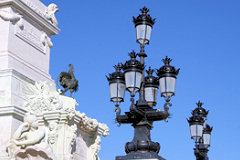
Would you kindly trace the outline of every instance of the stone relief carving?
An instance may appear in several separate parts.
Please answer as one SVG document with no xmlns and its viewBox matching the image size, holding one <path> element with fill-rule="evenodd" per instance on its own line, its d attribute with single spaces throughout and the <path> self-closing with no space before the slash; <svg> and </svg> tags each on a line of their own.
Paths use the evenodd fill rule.
<svg viewBox="0 0 240 160">
<path fill-rule="evenodd" d="M 77 135 L 77 125 L 76 124 L 69 126 L 69 127 L 67 135 L 67 150 L 68 154 L 67 154 L 66 158 L 69 160 L 73 159 L 72 150 L 72 148 L 75 142 Z"/>
<path fill-rule="evenodd" d="M 57 5 L 52 3 L 52 4 L 49 5 L 46 10 L 46 18 L 55 26 L 59 25 L 58 24 L 58 22 L 55 16 L 55 13 L 60 10 L 58 9 Z"/>
<path fill-rule="evenodd" d="M 46 82 L 36 82 L 35 85 L 30 85 L 24 88 L 24 91 L 27 96 L 27 101 L 25 104 L 25 106 L 30 113 L 37 115 L 41 114 L 44 112 L 57 110 L 61 110 L 63 107 L 61 102 L 59 99 L 59 93 L 55 91 L 51 90 L 53 86 L 49 84 L 45 81 Z"/>
<path fill-rule="evenodd" d="M 31 27 L 26 21 L 23 22 L 26 22 L 22 24 L 24 24 L 24 27 L 21 28 L 17 26 L 15 28 L 15 35 L 21 39 L 26 42 L 33 47 L 43 53 L 46 53 L 47 46 L 45 42 L 45 46 L 44 45 L 41 38 L 42 38 L 41 32 L 40 32 L 35 28 Z M 44 41 L 46 42 L 48 41 Z"/>
<path fill-rule="evenodd" d="M 91 158 L 94 160 L 100 160 L 99 156 L 98 158 L 98 153 L 100 150 L 100 146 L 101 140 L 100 136 L 96 136 L 96 139 L 95 137 L 93 144 L 89 147 L 91 147 Z"/>
<path fill-rule="evenodd" d="M 17 13 L 20 11 L 15 11 L 14 9 L 10 10 L 7 9 L 7 8 L 4 8 L 0 9 L 0 18 L 1 18 L 6 21 L 9 21 L 16 25 L 15 31 L 14 31 L 17 36 L 25 41 L 40 51 L 44 53 L 46 53 L 47 49 L 46 47 L 47 45 L 50 49 L 53 45 L 53 43 L 52 43 L 50 38 L 43 30 L 41 34 L 37 34 L 36 30 L 33 30 L 27 26 L 26 25 L 27 29 L 24 29 L 25 26 L 24 25 L 23 15 L 21 13 Z M 46 13 L 41 12 L 36 6 L 29 1 L 27 0 L 22 0 L 22 1 L 36 12 L 47 20 L 52 24 L 56 26 L 57 26 L 57 20 L 55 16 L 55 12 L 59 10 L 55 4 L 50 4 L 46 9 Z"/>
<path fill-rule="evenodd" d="M 81 113 L 78 111 L 76 111 L 76 113 L 81 119 L 80 124 L 82 125 L 80 125 L 83 130 L 88 132 L 92 132 L 97 130 L 99 124 L 97 120 L 95 119 L 88 118 L 85 113 Z"/>
<path fill-rule="evenodd" d="M 101 135 L 105 136 L 104 137 L 108 135 L 109 135 L 109 129 L 106 124 L 100 123 L 99 122 L 98 131 L 92 139 L 92 145 L 90 146 L 91 150 L 90 151 L 91 159 L 94 160 L 100 160 L 99 156 L 98 155 L 99 152 L 101 147 L 100 145 L 101 143 Z"/>
<path fill-rule="evenodd" d="M 65 108 L 64 111 L 67 112 L 67 116 L 68 120 L 73 120 L 74 116 L 76 115 L 76 111 L 74 107 L 67 107 L 69 108 Z"/>
<path fill-rule="evenodd" d="M 23 28 L 23 26 L 22 15 L 19 13 L 14 13 L 10 11 L 2 9 L 0 11 L 0 16 L 3 20 L 13 22 L 11 23 L 15 23 L 17 24 L 19 28 Z"/>
<path fill-rule="evenodd" d="M 64 151 L 64 153 L 61 153 L 62 159 L 73 160 L 73 146 L 76 145 L 76 138 L 82 138 L 79 131 L 83 131 L 90 136 L 89 142 L 85 142 L 90 144 L 87 149 L 89 155 L 87 159 L 83 160 L 99 160 L 98 153 L 100 149 L 101 135 L 106 136 L 109 134 L 109 128 L 104 124 L 100 123 L 95 119 L 88 118 L 85 113 L 81 113 L 74 108 L 77 104 L 76 99 L 60 95 L 56 90 L 55 85 L 44 82 L 36 82 L 35 85 L 30 85 L 25 88 L 23 92 L 27 95 L 25 105 L 28 112 L 25 117 L 23 124 L 21 124 L 10 141 L 7 149 L 10 156 L 13 158 L 25 159 L 23 157 L 39 158 L 40 160 L 44 159 L 41 155 L 48 155 L 50 160 L 54 160 L 54 156 L 49 156 L 50 154 L 59 156 L 59 152 Z"/>
<path fill-rule="evenodd" d="M 109 135 L 109 128 L 106 124 L 102 123 L 100 123 L 99 126 L 99 134 L 103 135 L 105 137 Z"/>
<path fill-rule="evenodd" d="M 39 148 L 46 148 L 42 143 L 45 136 L 45 131 L 43 128 L 39 128 L 36 116 L 34 115 L 27 114 L 24 119 L 24 123 L 19 126 L 19 127 L 14 134 L 7 148 L 9 156 L 12 158 L 13 158 L 17 150 L 23 149 L 29 146 L 32 146 L 37 145 L 41 147 Z"/>
<path fill-rule="evenodd" d="M 47 141 L 51 148 L 52 150 L 54 148 L 54 144 L 56 143 L 58 136 L 58 124 L 55 122 L 50 122 L 49 125 L 48 140 Z"/>
</svg>

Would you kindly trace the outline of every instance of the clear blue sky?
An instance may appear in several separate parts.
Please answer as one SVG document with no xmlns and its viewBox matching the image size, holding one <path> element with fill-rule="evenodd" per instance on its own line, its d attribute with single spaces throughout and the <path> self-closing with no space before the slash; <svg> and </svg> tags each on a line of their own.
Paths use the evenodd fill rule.
<svg viewBox="0 0 240 160">
<path fill-rule="evenodd" d="M 158 20 L 153 29 L 150 45 L 146 47 L 147 56 L 146 63 L 154 68 L 159 68 L 162 64 L 161 59 L 167 55 L 173 59 L 173 65 L 181 68 L 177 81 L 176 96 L 172 99 L 171 118 L 168 123 L 155 121 L 152 136 L 152 141 L 158 141 L 161 145 L 160 155 L 169 160 L 179 159 L 190 160 L 196 159 L 193 153 L 194 142 L 190 138 L 190 132 L 186 118 L 190 116 L 190 112 L 196 107 L 195 103 L 199 100 L 204 101 L 204 107 L 210 110 L 207 122 L 214 127 L 212 134 L 212 141 L 209 153 L 210 160 L 239 160 L 240 126 L 240 62 L 240 0 L 234 0 L 123 0 L 119 1 L 113 0 L 77 0 L 73 1 L 59 0 L 42 0 L 46 5 L 53 2 L 58 5 L 60 10 L 57 15 L 61 32 L 52 38 L 54 45 L 51 52 L 50 72 L 54 81 L 60 72 L 68 70 L 68 64 L 72 63 L 75 67 L 75 73 L 79 83 L 79 91 L 73 95 L 79 103 L 77 109 L 100 122 L 106 123 L 110 128 L 110 135 L 102 140 L 100 155 L 101 160 L 114 160 L 116 155 L 125 155 L 124 148 L 125 143 L 132 140 L 133 130 L 130 125 L 123 125 L 119 128 L 114 122 L 115 115 L 113 111 L 114 105 L 109 102 L 109 87 L 105 75 L 114 71 L 112 65 L 128 60 L 128 53 L 133 49 L 139 52 L 139 47 L 135 40 L 135 30 L 132 20 L 132 16 L 138 16 L 140 8 L 146 5 L 150 10 L 150 14 Z M 126 112 L 130 106 L 129 94 L 126 93 L 125 102 L 120 107 Z M 163 108 L 163 99 L 159 97 L 157 108 Z"/>
</svg>

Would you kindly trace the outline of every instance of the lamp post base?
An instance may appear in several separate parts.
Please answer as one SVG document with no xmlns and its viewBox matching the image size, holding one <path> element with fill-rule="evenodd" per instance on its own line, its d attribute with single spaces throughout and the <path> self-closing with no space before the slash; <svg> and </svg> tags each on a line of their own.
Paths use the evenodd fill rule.
<svg viewBox="0 0 240 160">
<path fill-rule="evenodd" d="M 144 152 L 139 151 L 137 152 L 131 152 L 129 153 L 125 156 L 117 156 L 115 160 L 166 160 L 157 154 L 158 153 L 152 152 Z"/>
</svg>

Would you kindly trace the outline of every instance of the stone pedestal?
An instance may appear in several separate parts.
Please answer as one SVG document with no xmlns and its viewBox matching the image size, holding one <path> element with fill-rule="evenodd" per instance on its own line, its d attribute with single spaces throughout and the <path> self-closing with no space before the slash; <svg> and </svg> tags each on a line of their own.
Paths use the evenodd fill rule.
<svg viewBox="0 0 240 160">
<path fill-rule="evenodd" d="M 108 135 L 108 127 L 104 124 L 97 122 L 97 120 L 89 118 L 86 115 L 75 110 L 76 103 L 75 99 L 59 95 L 56 89 L 54 82 L 49 74 L 49 65 L 50 49 L 53 45 L 50 38 L 53 35 L 58 34 L 57 21 L 54 13 L 59 10 L 56 5 L 52 4 L 46 6 L 39 0 L 0 0 L 0 126 L 3 131 L 0 135 L 0 160 L 7 160 L 11 159 L 18 160 L 34 159 L 67 160 L 73 159 L 78 160 L 94 160 L 98 159 L 98 153 L 100 149 L 100 135 L 104 136 Z"/>
<path fill-rule="evenodd" d="M 95 119 L 88 118 L 85 113 L 81 113 L 75 109 L 77 103 L 75 99 L 60 95 L 56 90 L 55 85 L 45 81 L 46 82 L 37 82 L 33 85 L 29 84 L 24 89 L 27 96 L 25 106 L 24 104 L 27 113 L 24 117 L 24 122 L 18 127 L 8 143 L 7 146 L 9 156 L 13 159 L 25 160 L 23 156 L 31 157 L 31 160 L 37 159 L 43 155 L 53 155 L 48 159 L 57 160 L 98 160 L 98 153 L 100 149 L 101 136 L 107 136 L 109 133 L 109 128 L 104 124 L 99 122 Z M 20 139 L 26 135 L 27 135 L 24 139 Z"/>
<path fill-rule="evenodd" d="M 0 0 L 0 35 L 1 33 L 0 42 L 0 69 L 9 71 L 11 69 L 24 75 L 28 77 L 34 81 L 52 81 L 49 72 L 49 65 L 50 49 L 53 45 L 49 36 L 57 34 L 59 30 L 50 20 L 48 13 L 48 8 L 38 0 Z"/>
<path fill-rule="evenodd" d="M 23 120 L 23 117 L 26 111 L 23 106 L 25 99 L 23 89 L 27 84 L 32 84 L 36 81 L 46 81 L 53 82 L 49 73 L 49 65 L 50 49 L 53 45 L 49 37 L 58 33 L 59 29 L 52 23 L 48 13 L 48 8 L 38 0 L 0 0 L 0 74 L 0 126 L 5 129 L 0 135 L 0 159 L 4 159 L 6 156 L 6 144 L 17 128 Z"/>
</svg>

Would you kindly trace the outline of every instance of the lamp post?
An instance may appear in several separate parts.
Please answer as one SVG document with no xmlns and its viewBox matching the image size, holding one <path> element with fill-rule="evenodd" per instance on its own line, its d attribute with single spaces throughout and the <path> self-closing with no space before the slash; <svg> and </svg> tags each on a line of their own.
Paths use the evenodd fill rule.
<svg viewBox="0 0 240 160">
<path fill-rule="evenodd" d="M 160 143 L 151 141 L 150 131 L 152 128 L 153 121 L 157 121 L 166 120 L 169 116 L 169 105 L 171 107 L 170 98 L 175 95 L 175 83 L 179 70 L 170 65 L 171 59 L 167 57 L 163 60 L 164 64 L 157 72 L 157 76 L 154 76 L 154 70 L 150 68 L 146 71 L 148 75 L 145 78 L 145 66 L 144 59 L 147 55 L 144 49 L 146 44 L 149 44 L 150 40 L 151 31 L 155 21 L 148 13 L 150 11 L 145 7 L 139 11 L 143 12 L 137 18 L 133 17 L 136 30 L 136 40 L 140 45 L 140 52 L 136 54 L 133 50 L 129 55 L 131 59 L 122 64 L 120 63 L 115 66 L 116 71 L 110 74 L 107 77 L 110 87 L 110 100 L 115 103 L 116 121 L 120 124 L 131 124 L 134 128 L 134 137 L 132 141 L 126 143 L 125 148 L 126 156 L 117 156 L 116 160 L 150 159 L 163 160 L 165 159 L 158 155 L 160 148 Z M 124 101 L 124 92 L 126 90 L 131 94 L 131 103 L 129 111 L 124 114 L 121 114 L 120 103 Z M 161 89 L 161 96 L 165 98 L 166 102 L 162 111 L 153 108 L 157 103 L 157 97 L 159 88 L 159 84 Z M 139 93 L 139 99 L 135 102 L 135 95 Z M 140 60 L 137 60 L 139 56 Z"/>
<path fill-rule="evenodd" d="M 194 153 L 196 157 L 196 160 L 208 160 L 208 158 L 207 154 L 209 150 L 208 151 L 208 147 L 210 147 L 210 140 L 212 128 L 207 124 L 206 123 L 208 112 L 201 106 L 204 104 L 199 101 L 197 104 L 198 107 L 196 108 L 192 111 L 192 115 L 188 120 L 190 128 L 191 136 L 191 138 L 195 140 L 195 144 Z"/>
</svg>

